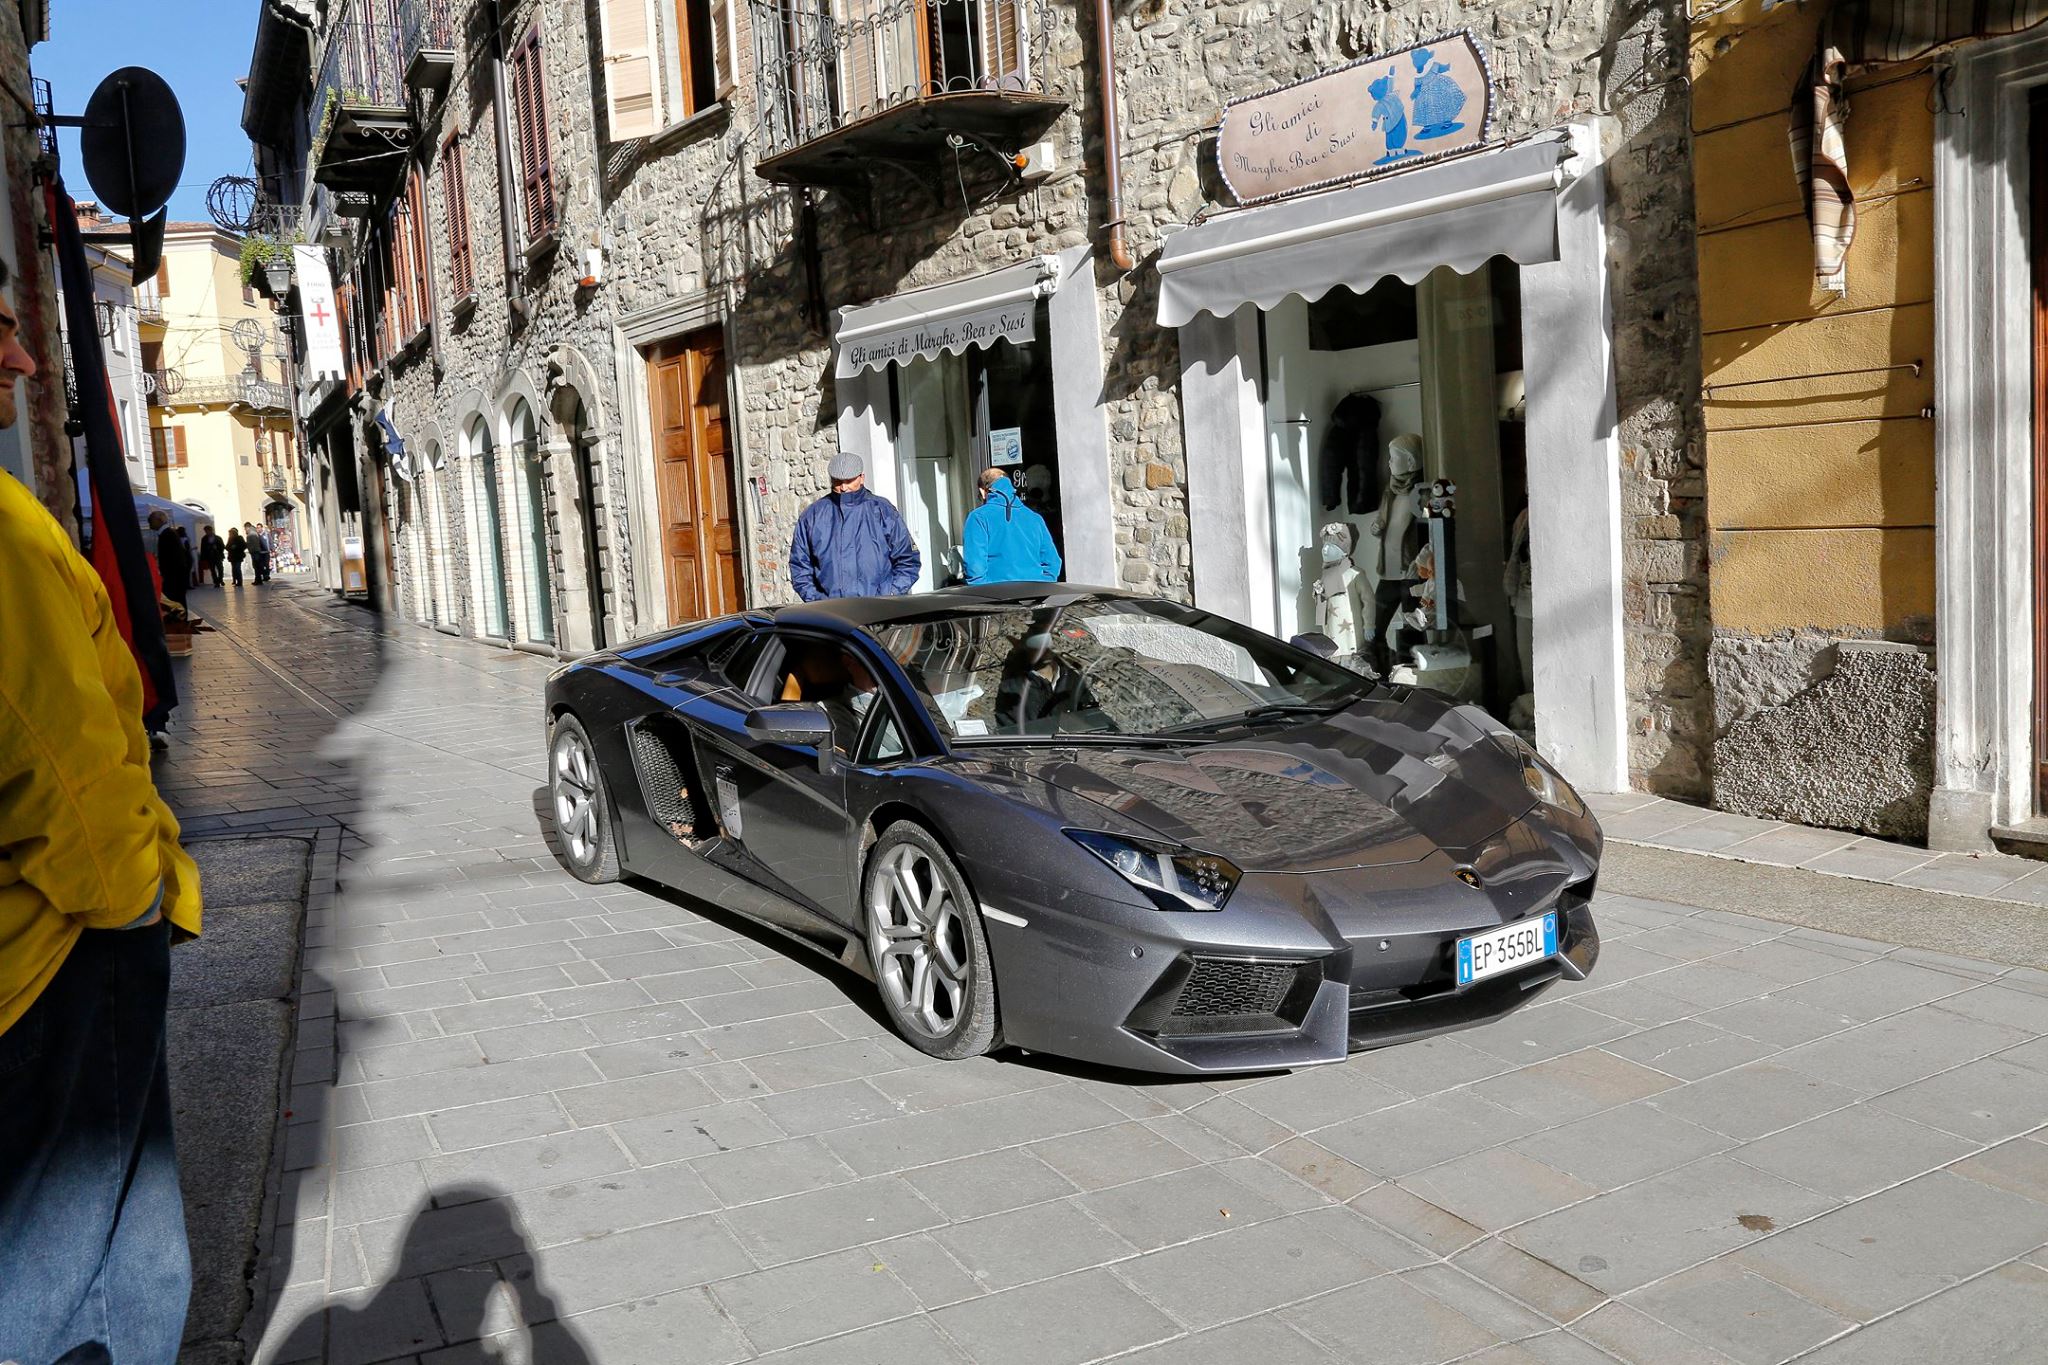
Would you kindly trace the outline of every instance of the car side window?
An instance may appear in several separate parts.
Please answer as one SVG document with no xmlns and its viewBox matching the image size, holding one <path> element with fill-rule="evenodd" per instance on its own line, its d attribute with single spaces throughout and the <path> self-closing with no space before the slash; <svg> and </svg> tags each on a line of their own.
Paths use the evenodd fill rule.
<svg viewBox="0 0 2048 1365">
<path fill-rule="evenodd" d="M 906 757 L 907 748 L 893 712 L 883 703 L 874 722 L 869 727 L 857 761 L 863 764 L 876 764 L 896 761 Z"/>
<path fill-rule="evenodd" d="M 783 654 L 769 674 L 765 697 L 757 692 L 755 697 L 764 704 L 811 703 L 819 705 L 833 722 L 835 748 L 842 754 L 851 754 L 868 710 L 880 699 L 879 685 L 865 664 L 849 650 L 834 642 L 797 636 L 783 637 Z"/>
<path fill-rule="evenodd" d="M 722 649 L 720 656 L 714 660 L 714 665 L 728 685 L 742 692 L 746 690 L 770 637 L 765 632 L 746 631 L 734 642 Z"/>
</svg>

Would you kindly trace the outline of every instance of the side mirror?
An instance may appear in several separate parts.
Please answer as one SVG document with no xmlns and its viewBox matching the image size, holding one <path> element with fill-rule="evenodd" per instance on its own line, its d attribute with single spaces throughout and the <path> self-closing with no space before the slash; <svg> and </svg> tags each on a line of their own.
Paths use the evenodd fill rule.
<svg viewBox="0 0 2048 1365">
<path fill-rule="evenodd" d="M 1316 655 L 1326 660 L 1333 660 L 1338 652 L 1336 642 L 1328 635 L 1319 631 L 1294 635 L 1288 642 L 1294 647 Z"/>
<path fill-rule="evenodd" d="M 747 715 L 744 725 L 748 735 L 759 742 L 818 748 L 821 753 L 831 750 L 834 735 L 832 722 L 820 706 L 812 703 L 784 703 L 757 708 Z"/>
</svg>

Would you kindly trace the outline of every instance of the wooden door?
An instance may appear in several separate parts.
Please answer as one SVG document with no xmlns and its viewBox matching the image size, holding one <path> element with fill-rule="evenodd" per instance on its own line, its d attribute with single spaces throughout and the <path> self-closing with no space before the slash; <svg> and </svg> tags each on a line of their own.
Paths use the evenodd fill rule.
<svg viewBox="0 0 2048 1365">
<path fill-rule="evenodd" d="M 656 450 L 656 474 L 670 621 L 684 623 L 736 611 L 743 607 L 734 481 L 725 410 L 726 374 L 722 337 L 715 329 L 659 345 L 649 355 L 649 377 Z"/>
<path fill-rule="evenodd" d="M 2033 344 L 2034 583 L 2035 587 L 2033 734 L 2036 814 L 2048 815 L 2048 239 L 2048 168 L 2048 88 L 2036 87 L 2030 102 L 2030 171 Z"/>
</svg>

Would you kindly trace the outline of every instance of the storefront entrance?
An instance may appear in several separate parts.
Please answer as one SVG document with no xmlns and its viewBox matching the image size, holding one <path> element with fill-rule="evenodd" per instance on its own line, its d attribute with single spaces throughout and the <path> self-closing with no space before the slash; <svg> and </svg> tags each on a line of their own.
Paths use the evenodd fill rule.
<svg viewBox="0 0 2048 1365">
<path fill-rule="evenodd" d="M 1052 419 L 1052 380 L 1044 344 L 1034 339 L 1019 343 L 999 339 L 987 348 L 891 364 L 895 438 L 897 503 L 924 558 L 916 590 L 922 591 L 962 581 L 961 541 L 966 517 L 978 502 L 976 483 L 981 471 L 992 466 L 1004 468 L 1025 502 L 1046 518 L 1057 548 L 1060 543 L 1057 436 Z"/>
<path fill-rule="evenodd" d="M 1533 729 L 1533 704 L 1515 705 L 1531 688 L 1519 270 L 1509 261 L 1495 260 L 1466 275 L 1442 266 L 1414 286 L 1392 277 L 1361 293 L 1340 285 L 1312 302 L 1293 296 L 1264 313 L 1265 426 L 1275 634 L 1327 634 L 1338 650 L 1402 680 L 1423 683 Z M 1459 593 L 1446 612 L 1433 611 L 1434 581 L 1455 580 Z"/>
<path fill-rule="evenodd" d="M 1285 638 L 1314 631 L 1396 681 L 1419 683 L 1481 705 L 1528 733 L 1569 778 L 1590 791 L 1626 790 L 1629 769 L 1622 622 L 1621 487 L 1603 173 L 1597 124 L 1585 123 L 1495 150 L 1211 218 L 1168 238 L 1160 256 L 1160 324 L 1178 329 L 1195 602 Z"/>
</svg>

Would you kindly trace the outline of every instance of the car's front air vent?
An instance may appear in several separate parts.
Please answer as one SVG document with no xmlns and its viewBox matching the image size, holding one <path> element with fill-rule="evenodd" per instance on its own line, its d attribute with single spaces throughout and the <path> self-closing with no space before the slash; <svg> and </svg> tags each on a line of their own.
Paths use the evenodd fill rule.
<svg viewBox="0 0 2048 1365">
<path fill-rule="evenodd" d="M 1127 1023 L 1135 1030 L 1160 1036 L 1194 1037 L 1277 1032 L 1299 1028 L 1322 980 L 1321 962 L 1264 961 L 1202 956 L 1183 958 Z"/>
</svg>

